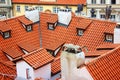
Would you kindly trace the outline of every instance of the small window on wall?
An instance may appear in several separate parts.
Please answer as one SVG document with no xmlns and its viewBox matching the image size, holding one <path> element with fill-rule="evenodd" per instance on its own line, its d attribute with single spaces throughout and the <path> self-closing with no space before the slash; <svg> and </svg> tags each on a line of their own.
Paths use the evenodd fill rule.
<svg viewBox="0 0 120 80">
<path fill-rule="evenodd" d="M 116 4 L 116 0 L 111 0 L 111 4 Z"/>
<path fill-rule="evenodd" d="M 101 19 L 105 19 L 105 15 L 102 14 L 100 15 Z"/>
<path fill-rule="evenodd" d="M 0 0 L 0 3 L 5 3 L 5 0 Z"/>
<path fill-rule="evenodd" d="M 17 6 L 16 9 L 17 12 L 20 12 L 20 6 Z"/>
<path fill-rule="evenodd" d="M 96 0 L 91 0 L 92 5 L 93 4 L 96 4 Z"/>
<path fill-rule="evenodd" d="M 101 4 L 105 4 L 105 0 L 101 0 Z"/>
<path fill-rule="evenodd" d="M 77 29 L 77 34 L 78 36 L 82 36 L 84 32 L 85 31 L 81 29 Z"/>
<path fill-rule="evenodd" d="M 30 73 L 30 69 L 28 67 L 26 70 L 26 76 L 27 80 L 31 79 Z"/>
<path fill-rule="evenodd" d="M 110 18 L 113 22 L 114 21 L 116 17 L 114 16 L 116 15 L 111 15 Z"/>
<path fill-rule="evenodd" d="M 28 11 L 28 6 L 25 6 L 25 11 Z"/>
<path fill-rule="evenodd" d="M 109 42 L 113 42 L 113 35 L 111 34 L 106 34 L 105 37 L 105 41 Z"/>
</svg>

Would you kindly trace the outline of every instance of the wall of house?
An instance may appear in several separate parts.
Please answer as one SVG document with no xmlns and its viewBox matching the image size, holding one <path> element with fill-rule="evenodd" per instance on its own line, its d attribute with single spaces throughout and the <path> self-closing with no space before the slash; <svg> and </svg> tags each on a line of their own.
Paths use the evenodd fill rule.
<svg viewBox="0 0 120 80">
<path fill-rule="evenodd" d="M 13 15 L 16 16 L 24 15 L 25 11 L 25 6 L 34 7 L 38 7 L 39 6 L 43 7 L 43 12 L 47 11 L 45 10 L 50 10 L 53 14 L 53 7 L 58 7 L 62 9 L 66 7 L 67 6 L 56 5 L 39 5 L 25 4 L 13 4 Z M 77 6 L 68 6 L 68 7 L 72 8 L 72 12 L 74 12 L 74 14 L 77 9 Z M 20 6 L 21 10 L 20 12 L 17 12 L 16 9 L 17 6 Z M 87 14 L 86 13 L 86 6 L 84 6 L 83 11 L 83 13 Z"/>
<path fill-rule="evenodd" d="M 62 47 L 59 47 L 56 51 L 55 49 L 54 55 L 56 56 L 56 55 L 60 49 Z"/>
<path fill-rule="evenodd" d="M 30 73 L 29 71 L 31 79 L 29 80 L 34 80 L 34 71 L 32 67 L 24 61 L 22 59 L 20 62 L 19 60 L 16 64 L 17 73 L 17 77 L 24 78 L 27 80 L 26 77 L 27 77 L 26 73 L 26 69 L 29 68 Z"/>
<path fill-rule="evenodd" d="M 51 63 L 48 64 L 36 70 L 34 70 L 35 73 L 34 74 L 35 78 L 40 78 L 41 77 L 45 79 L 46 80 L 50 79 L 48 80 L 50 80 L 51 76 Z"/>
</svg>

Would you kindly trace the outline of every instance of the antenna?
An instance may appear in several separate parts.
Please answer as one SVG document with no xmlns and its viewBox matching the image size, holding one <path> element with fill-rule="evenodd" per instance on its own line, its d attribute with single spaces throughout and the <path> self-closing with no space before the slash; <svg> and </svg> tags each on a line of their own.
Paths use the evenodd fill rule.
<svg viewBox="0 0 120 80">
<path fill-rule="evenodd" d="M 109 19 L 111 15 L 112 10 L 112 6 L 110 4 L 109 8 L 107 5 L 106 8 L 106 19 Z"/>
</svg>

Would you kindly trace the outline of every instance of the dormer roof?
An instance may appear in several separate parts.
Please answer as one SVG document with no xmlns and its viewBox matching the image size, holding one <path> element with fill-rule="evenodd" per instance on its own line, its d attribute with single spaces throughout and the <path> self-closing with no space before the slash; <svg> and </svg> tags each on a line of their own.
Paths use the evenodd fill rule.
<svg viewBox="0 0 120 80">
<path fill-rule="evenodd" d="M 0 31 L 4 32 L 12 30 L 10 28 L 10 25 L 3 21 L 0 21 Z"/>
<path fill-rule="evenodd" d="M 34 51 L 27 55 L 24 55 L 23 58 L 24 62 L 25 61 L 31 66 L 35 69 L 37 69 L 53 61 L 54 57 L 50 54 L 44 49 L 39 49 L 35 51 Z"/>
<path fill-rule="evenodd" d="M 51 14 L 53 15 L 50 15 L 48 20 L 46 21 L 49 23 L 56 23 L 58 20 L 58 16 L 55 14 Z"/>
<path fill-rule="evenodd" d="M 25 17 L 26 16 L 22 16 L 18 18 L 20 21 L 21 22 L 25 25 L 29 25 L 34 23 L 33 22 Z"/>
</svg>

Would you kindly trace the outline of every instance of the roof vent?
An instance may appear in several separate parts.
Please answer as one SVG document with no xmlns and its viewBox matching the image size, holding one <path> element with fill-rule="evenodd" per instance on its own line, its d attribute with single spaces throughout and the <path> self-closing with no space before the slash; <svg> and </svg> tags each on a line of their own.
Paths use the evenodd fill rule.
<svg viewBox="0 0 120 80">
<path fill-rule="evenodd" d="M 68 26 L 70 22 L 72 17 L 71 12 L 70 10 L 66 9 L 61 9 L 58 13 L 58 23 L 60 23 L 64 25 Z"/>
<path fill-rule="evenodd" d="M 34 9 L 35 8 L 30 8 L 29 10 L 25 12 L 25 17 L 34 22 L 38 22 L 39 20 L 39 11 Z"/>
</svg>

